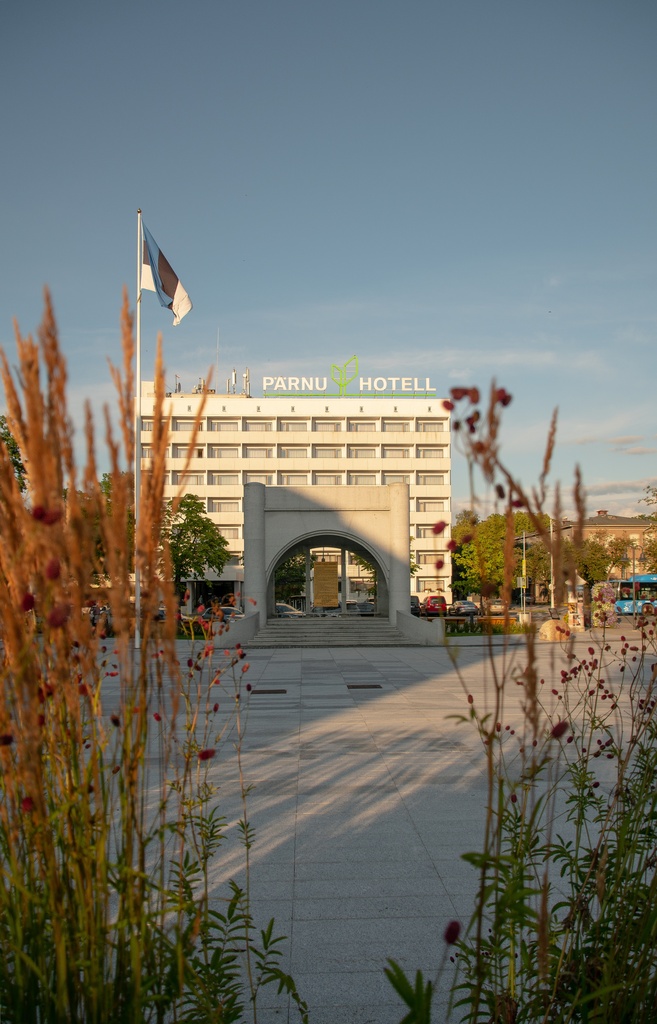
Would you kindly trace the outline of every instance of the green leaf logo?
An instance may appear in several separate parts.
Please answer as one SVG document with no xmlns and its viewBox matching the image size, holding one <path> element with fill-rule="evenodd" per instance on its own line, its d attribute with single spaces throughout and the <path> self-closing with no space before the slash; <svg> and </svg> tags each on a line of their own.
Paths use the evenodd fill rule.
<svg viewBox="0 0 657 1024">
<path fill-rule="evenodd" d="M 355 354 L 342 366 L 333 364 L 331 368 L 331 379 L 339 386 L 339 393 L 341 397 L 345 395 L 347 386 L 357 377 L 359 368 L 358 358 Z"/>
</svg>

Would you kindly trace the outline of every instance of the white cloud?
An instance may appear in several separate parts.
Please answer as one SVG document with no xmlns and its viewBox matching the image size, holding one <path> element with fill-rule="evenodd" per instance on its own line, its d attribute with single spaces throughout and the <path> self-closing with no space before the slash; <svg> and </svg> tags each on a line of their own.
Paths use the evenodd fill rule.
<svg viewBox="0 0 657 1024">
<path fill-rule="evenodd" d="M 614 451 L 629 455 L 645 455 L 657 453 L 657 448 L 651 448 L 643 446 L 636 446 L 632 447 L 620 447 L 612 449 Z"/>
</svg>

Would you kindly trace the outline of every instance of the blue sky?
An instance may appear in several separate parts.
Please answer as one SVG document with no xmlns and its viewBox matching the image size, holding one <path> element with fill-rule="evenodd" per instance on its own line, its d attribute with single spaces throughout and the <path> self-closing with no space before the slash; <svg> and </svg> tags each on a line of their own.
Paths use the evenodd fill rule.
<svg viewBox="0 0 657 1024">
<path fill-rule="evenodd" d="M 106 359 L 119 360 L 119 312 L 124 284 L 134 304 L 137 207 L 194 301 L 194 309 L 176 329 L 152 293 L 146 295 L 142 325 L 144 377 L 152 363 L 156 332 L 163 331 L 168 377 L 190 387 L 215 364 L 219 331 L 219 381 L 249 365 L 255 394 L 264 374 L 326 374 L 329 364 L 358 354 L 363 375 L 428 374 L 441 393 L 461 383 L 487 388 L 493 377 L 515 396 L 505 418 L 503 449 L 508 464 L 527 486 L 536 480 L 552 409 L 559 406 L 559 433 L 553 475 L 568 490 L 578 463 L 589 493 L 588 508 L 637 515 L 646 484 L 657 482 L 655 395 L 657 228 L 655 212 L 657 80 L 657 8 L 651 0 L 451 0 L 186 0 L 117 0 L 105 5 L 67 0 L 55 5 L 9 0 L 0 6 L 3 174 L 0 202 L 0 344 L 13 354 L 13 316 L 27 333 L 40 322 L 43 285 L 51 287 L 68 368 L 75 416 L 88 396 L 97 410 L 112 397 Z M 454 456 L 454 506 L 468 504 L 464 461 Z"/>
</svg>

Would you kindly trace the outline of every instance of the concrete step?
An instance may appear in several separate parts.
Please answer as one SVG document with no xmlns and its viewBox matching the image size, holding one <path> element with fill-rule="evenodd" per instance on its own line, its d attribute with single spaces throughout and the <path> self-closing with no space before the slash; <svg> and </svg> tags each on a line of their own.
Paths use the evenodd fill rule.
<svg viewBox="0 0 657 1024">
<path fill-rule="evenodd" d="M 383 618 L 344 618 L 336 617 L 316 618 L 307 617 L 296 619 L 269 619 L 267 623 L 246 646 L 250 649 L 278 647 L 308 647 L 417 646 L 416 642 L 407 638 L 403 633 Z"/>
</svg>

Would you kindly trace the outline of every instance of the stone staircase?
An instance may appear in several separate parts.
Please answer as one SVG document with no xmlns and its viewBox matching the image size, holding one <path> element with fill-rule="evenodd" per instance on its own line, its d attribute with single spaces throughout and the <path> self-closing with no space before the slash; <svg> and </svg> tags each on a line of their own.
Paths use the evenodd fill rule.
<svg viewBox="0 0 657 1024">
<path fill-rule="evenodd" d="M 261 648 L 322 647 L 377 647 L 382 646 L 409 647 L 418 646 L 417 642 L 408 638 L 385 618 L 348 616 L 344 618 L 338 617 L 277 619 L 269 619 L 264 627 L 245 645 L 249 650 Z"/>
</svg>

